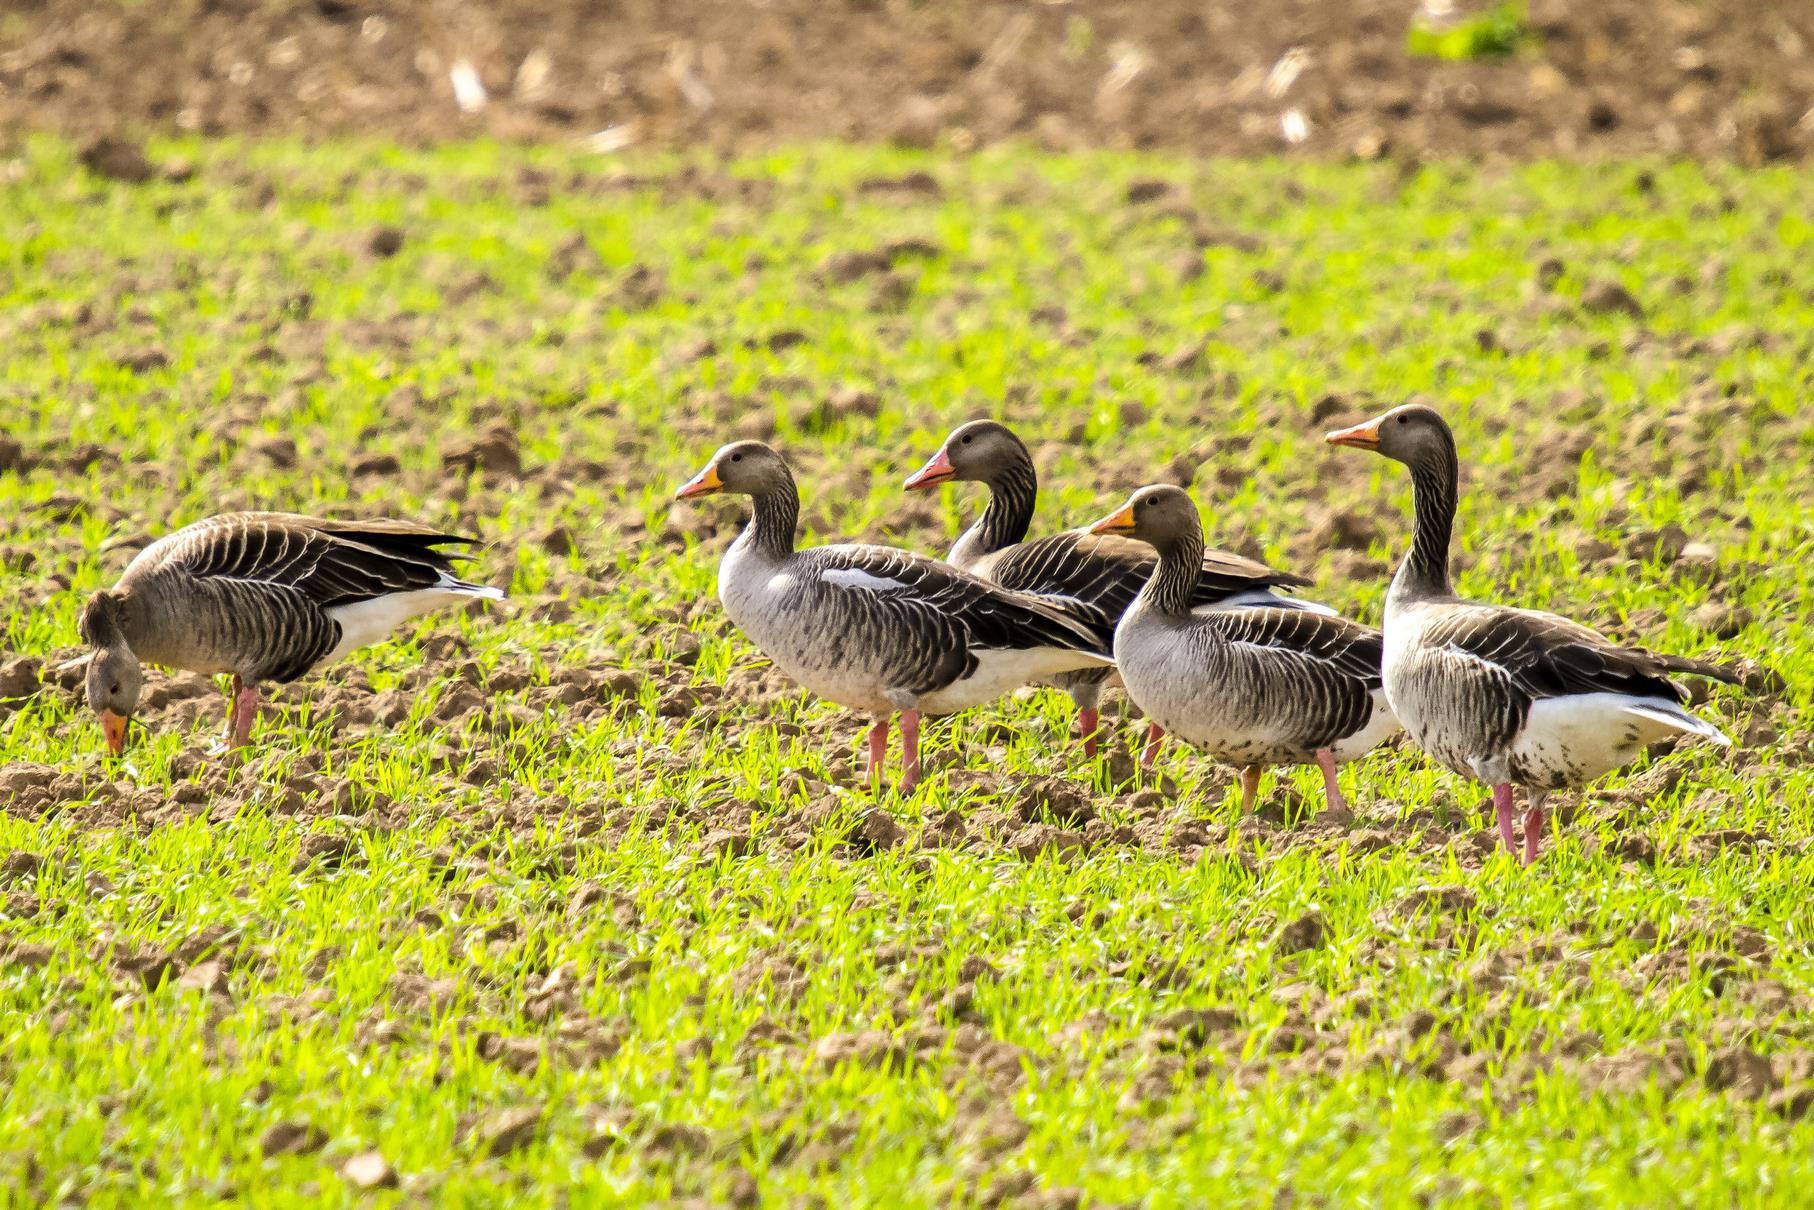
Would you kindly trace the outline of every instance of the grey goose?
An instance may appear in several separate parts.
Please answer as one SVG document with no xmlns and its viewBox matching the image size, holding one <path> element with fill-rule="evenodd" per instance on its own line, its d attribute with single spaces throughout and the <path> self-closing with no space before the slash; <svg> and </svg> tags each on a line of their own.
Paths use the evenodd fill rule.
<svg viewBox="0 0 1814 1210">
<path fill-rule="evenodd" d="M 992 420 L 975 420 L 955 428 L 925 465 L 905 482 L 908 490 L 924 490 L 952 481 L 980 482 L 990 490 L 983 513 L 958 538 L 947 556 L 948 562 L 1002 586 L 1039 595 L 1061 597 L 1100 609 L 1110 627 L 1121 618 L 1149 579 L 1157 558 L 1148 545 L 1114 534 L 1094 534 L 1079 528 L 1028 540 L 1037 500 L 1037 474 L 1027 447 L 1007 426 Z M 1308 586 L 1311 580 L 1228 552 L 1205 549 L 1191 603 L 1194 608 L 1265 607 L 1331 612 L 1326 607 L 1284 596 L 1277 590 Z M 1076 707 L 1087 757 L 1095 757 L 1101 692 L 1117 680 L 1111 667 L 1060 674 L 1048 682 L 1068 693 Z M 1142 763 L 1151 768 L 1164 730 L 1154 721 L 1150 725 Z"/>
<path fill-rule="evenodd" d="M 1369 752 L 1399 729 L 1381 686 L 1381 633 L 1326 612 L 1269 608 L 1193 611 L 1204 543 L 1202 523 L 1190 495 L 1176 486 L 1154 485 L 1136 491 L 1123 507 L 1091 526 L 1092 532 L 1123 534 L 1152 546 L 1157 556 L 1152 574 L 1116 627 L 1113 654 L 1130 698 L 1167 730 L 1219 759 L 1242 767 L 1242 809 L 1253 808 L 1264 765 L 1314 763 L 1321 769 L 1328 807 L 1344 809 L 1336 768 Z"/>
<path fill-rule="evenodd" d="M 400 520 L 334 521 L 272 511 L 221 514 L 188 525 L 150 544 L 132 560 L 114 587 L 92 596 L 79 618 L 80 635 L 93 649 L 87 658 L 86 691 L 112 752 L 121 753 L 143 684 L 142 661 L 205 674 L 232 674 L 227 740 L 232 747 L 247 744 L 257 712 L 260 682 L 290 682 L 390 633 L 408 619 L 455 601 L 502 598 L 500 589 L 463 581 L 454 575 L 453 557 L 436 547 L 476 541 Z"/>
<path fill-rule="evenodd" d="M 752 498 L 752 518 L 721 559 L 718 592 L 727 615 L 782 672 L 821 698 L 870 715 L 868 776 L 872 786 L 880 780 L 891 716 L 899 711 L 904 751 L 903 791 L 912 789 L 920 775 L 918 734 L 921 715 L 939 716 L 983 704 L 1044 676 L 1110 664 L 1107 632 L 1089 612 L 1002 588 L 945 563 L 899 549 L 861 543 L 795 549 L 799 501 L 792 473 L 777 452 L 757 441 L 739 441 L 723 447 L 675 496 L 684 500 L 728 491 Z"/>
<path fill-rule="evenodd" d="M 1330 444 L 1373 450 L 1408 467 L 1414 489 L 1414 532 L 1410 549 L 1391 583 L 1385 606 L 1384 678 L 1387 695 L 1412 738 L 1436 761 L 1459 775 L 1491 785 L 1498 832 L 1508 852 L 1518 852 L 1514 818 L 1514 785 L 1525 787 L 1529 800 L 1523 820 L 1522 860 L 1529 865 L 1540 852 L 1546 797 L 1555 790 L 1578 787 L 1633 760 L 1645 746 L 1667 737 L 1693 733 L 1723 745 L 1730 742 L 1718 728 L 1684 709 L 1689 694 L 1669 674 L 1692 674 L 1737 684 L 1734 673 L 1701 661 L 1616 645 L 1589 628 L 1549 612 L 1467 601 L 1454 593 L 1447 560 L 1457 504 L 1459 469 L 1457 449 L 1450 427 L 1433 408 L 1409 404 L 1325 437 Z"/>
</svg>

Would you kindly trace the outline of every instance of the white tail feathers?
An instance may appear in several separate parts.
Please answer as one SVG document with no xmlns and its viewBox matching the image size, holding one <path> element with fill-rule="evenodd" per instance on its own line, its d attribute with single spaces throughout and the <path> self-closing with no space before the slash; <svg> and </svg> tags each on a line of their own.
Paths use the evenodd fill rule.
<svg viewBox="0 0 1814 1210">
<path fill-rule="evenodd" d="M 1674 704 L 1660 701 L 1639 701 L 1626 706 L 1626 712 L 1687 733 L 1702 735 L 1721 746 L 1731 746 L 1731 740 L 1718 727 Z"/>
<path fill-rule="evenodd" d="M 446 591 L 485 600 L 506 600 L 506 593 L 501 589 L 494 586 L 475 584 L 447 577 L 443 579 L 440 587 Z"/>
</svg>

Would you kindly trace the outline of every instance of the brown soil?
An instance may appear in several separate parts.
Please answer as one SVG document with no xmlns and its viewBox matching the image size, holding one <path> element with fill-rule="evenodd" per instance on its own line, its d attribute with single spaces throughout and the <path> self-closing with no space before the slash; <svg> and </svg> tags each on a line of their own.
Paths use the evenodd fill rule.
<svg viewBox="0 0 1814 1210">
<path fill-rule="evenodd" d="M 1407 53 L 1410 0 L 1292 0 L 1261 8 L 1231 0 L 975 0 L 931 6 L 896 0 L 536 0 L 483 5 L 469 0 L 201 0 L 177 4 L 98 4 L 91 0 L 23 0 L 0 25 L 0 128 L 47 128 L 85 139 L 127 131 L 381 135 L 416 142 L 473 135 L 562 140 L 606 132 L 602 145 L 752 147 L 828 137 L 963 147 L 1020 138 L 1052 146 L 1169 146 L 1218 155 L 1275 152 L 1296 145 L 1314 153 L 1673 154 L 1732 157 L 1748 163 L 1807 154 L 1814 132 L 1814 7 L 1801 0 L 1531 0 L 1529 45 L 1509 58 L 1448 63 Z M 131 147 L 107 142 L 90 148 L 96 170 L 142 176 L 151 169 Z"/>
</svg>

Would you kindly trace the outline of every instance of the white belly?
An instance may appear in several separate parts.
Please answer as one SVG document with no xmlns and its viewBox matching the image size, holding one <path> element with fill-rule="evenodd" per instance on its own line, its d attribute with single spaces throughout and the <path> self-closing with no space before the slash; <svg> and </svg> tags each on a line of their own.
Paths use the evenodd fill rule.
<svg viewBox="0 0 1814 1210">
<path fill-rule="evenodd" d="M 1523 784 L 1551 788 L 1576 787 L 1633 761 L 1647 745 L 1684 732 L 1707 734 L 1724 741 L 1718 731 L 1666 699 L 1634 697 L 1612 693 L 1573 695 L 1539 701 L 1532 704 L 1526 724 L 1510 746 L 1509 765 L 1513 778 Z"/>
<path fill-rule="evenodd" d="M 1371 694 L 1374 708 L 1370 719 L 1360 730 L 1338 741 L 1330 750 L 1338 764 L 1348 763 L 1371 751 L 1400 730 L 1400 724 L 1383 689 L 1375 689 Z"/>
</svg>

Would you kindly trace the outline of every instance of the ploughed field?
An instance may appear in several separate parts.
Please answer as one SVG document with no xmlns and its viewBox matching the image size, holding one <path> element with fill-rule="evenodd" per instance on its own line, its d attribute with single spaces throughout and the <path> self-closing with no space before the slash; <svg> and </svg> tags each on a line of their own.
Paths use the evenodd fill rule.
<svg viewBox="0 0 1814 1210">
<path fill-rule="evenodd" d="M 560 1201 L 564 1196 L 748 1204 L 1401 1204 L 1412 1200 L 1794 1204 L 1814 1171 L 1810 671 L 1814 230 L 1796 174 L 1655 163 L 1490 168 L 1308 165 L 994 150 L 963 158 L 830 147 L 737 160 L 590 157 L 469 145 L 411 154 L 358 143 L 159 145 L 143 183 L 92 176 L 64 143 L 30 141 L 0 180 L 0 1182 L 26 1201 Z M 1112 697 L 1109 756 L 1084 764 L 1063 695 L 1039 690 L 926 728 L 927 783 L 909 798 L 861 787 L 860 719 L 803 699 L 727 625 L 713 596 L 716 560 L 742 520 L 734 501 L 668 508 L 668 495 L 727 439 L 768 438 L 794 463 L 810 541 L 859 536 L 939 553 L 982 502 L 971 485 L 910 497 L 899 484 L 960 420 L 997 414 L 1028 439 L 1042 475 L 1040 530 L 1088 522 L 1148 481 L 1189 484 L 1215 542 L 1317 578 L 1308 594 L 1376 625 L 1389 570 L 1408 539 L 1409 481 L 1384 460 L 1325 448 L 1320 434 L 1416 396 L 1444 409 L 1462 444 L 1461 590 L 1560 612 L 1666 651 L 1746 661 L 1747 688 L 1713 687 L 1705 705 L 1735 746 L 1686 745 L 1559 802 L 1549 855 L 1530 870 L 1494 850 L 1483 795 L 1397 745 L 1343 770 L 1353 818 L 1325 819 L 1314 769 L 1268 776 L 1257 816 L 1241 817 L 1231 773 L 1168 741 L 1157 781 L 1133 774 L 1134 712 Z M 505 605 L 437 617 L 275 696 L 244 762 L 207 755 L 226 701 L 206 677 L 154 674 L 126 760 L 110 760 L 70 672 L 78 607 L 150 537 L 210 513 L 245 507 L 407 517 L 485 538 L 470 575 L 510 591 Z"/>
</svg>

